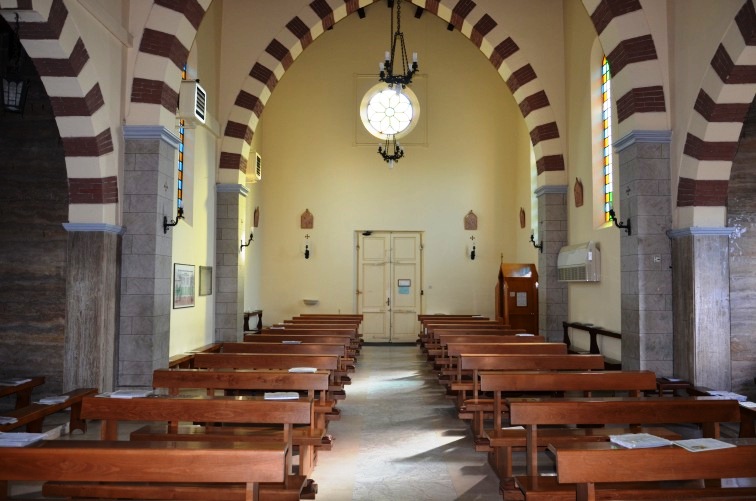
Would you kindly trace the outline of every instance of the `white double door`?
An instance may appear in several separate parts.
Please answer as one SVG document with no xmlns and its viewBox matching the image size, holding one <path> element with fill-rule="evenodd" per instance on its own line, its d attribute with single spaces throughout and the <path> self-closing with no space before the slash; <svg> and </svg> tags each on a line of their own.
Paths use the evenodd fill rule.
<svg viewBox="0 0 756 501">
<path fill-rule="evenodd" d="M 358 274 L 357 294 L 358 310 L 363 316 L 361 326 L 364 342 L 416 342 L 419 327 L 417 315 L 423 311 L 421 306 L 422 296 L 422 238 L 419 232 L 376 232 L 364 232 L 359 235 L 357 252 Z"/>
</svg>

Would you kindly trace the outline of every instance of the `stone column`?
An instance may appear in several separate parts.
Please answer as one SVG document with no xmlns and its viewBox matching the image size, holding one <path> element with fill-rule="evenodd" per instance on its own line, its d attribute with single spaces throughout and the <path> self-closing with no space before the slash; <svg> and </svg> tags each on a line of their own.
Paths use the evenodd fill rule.
<svg viewBox="0 0 756 501">
<path fill-rule="evenodd" d="M 241 229 L 246 206 L 240 202 L 247 197 L 248 189 L 242 184 L 218 184 L 217 188 L 216 213 L 216 247 L 217 293 L 215 297 L 216 304 L 215 335 L 215 342 L 233 342 L 243 340 L 244 287 L 243 268 L 241 261 L 240 244 L 242 236 Z"/>
<path fill-rule="evenodd" d="M 619 200 L 618 220 L 631 223 L 631 233 L 618 229 L 621 233 L 621 320 L 623 370 L 645 369 L 654 371 L 661 376 L 673 375 L 672 306 L 672 279 L 670 243 L 666 234 L 672 224 L 669 143 L 671 135 L 669 131 L 634 131 L 614 144 L 619 158 L 619 176 L 615 173 L 615 200 Z"/>
<path fill-rule="evenodd" d="M 152 373 L 155 368 L 167 366 L 169 355 L 172 261 L 172 228 L 164 232 L 163 222 L 165 216 L 170 220 L 176 217 L 174 198 L 176 187 L 176 153 L 179 141 L 173 132 L 160 126 L 124 126 L 125 147 L 123 197 L 123 219 L 126 232 L 123 238 L 121 291 L 120 332 L 118 345 L 119 361 L 117 386 L 151 386 Z"/>
<path fill-rule="evenodd" d="M 561 342 L 563 338 L 562 322 L 567 320 L 568 308 L 566 283 L 558 281 L 557 266 L 558 251 L 567 243 L 567 185 L 549 185 L 537 188 L 535 194 L 538 200 L 538 214 L 539 220 L 537 241 L 544 245 L 541 253 L 539 252 L 538 270 L 539 276 L 539 333 L 552 342 Z"/>
<path fill-rule="evenodd" d="M 674 376 L 688 380 L 697 385 L 730 391 L 731 380 L 730 321 L 729 240 L 734 228 L 694 228 L 670 230 L 668 234 L 672 242 L 674 335 Z"/>
<path fill-rule="evenodd" d="M 102 391 L 112 391 L 115 379 L 116 354 L 115 343 L 118 333 L 118 308 L 120 276 L 120 259 L 122 227 L 103 224 L 63 223 L 68 232 L 66 294 L 66 317 L 63 391 L 81 387 L 95 387 Z"/>
</svg>

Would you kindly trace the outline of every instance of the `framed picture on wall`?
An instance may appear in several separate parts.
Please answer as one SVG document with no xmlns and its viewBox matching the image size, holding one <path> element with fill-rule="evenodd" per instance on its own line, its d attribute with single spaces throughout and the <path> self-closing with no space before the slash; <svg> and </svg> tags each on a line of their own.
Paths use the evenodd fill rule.
<svg viewBox="0 0 756 501">
<path fill-rule="evenodd" d="M 206 266 L 199 266 L 199 296 L 203 296 L 212 295 L 212 279 L 213 268 Z"/>
<path fill-rule="evenodd" d="M 181 308 L 194 307 L 195 303 L 195 274 L 194 265 L 179 264 L 175 262 L 174 267 L 173 296 L 173 309 Z"/>
</svg>

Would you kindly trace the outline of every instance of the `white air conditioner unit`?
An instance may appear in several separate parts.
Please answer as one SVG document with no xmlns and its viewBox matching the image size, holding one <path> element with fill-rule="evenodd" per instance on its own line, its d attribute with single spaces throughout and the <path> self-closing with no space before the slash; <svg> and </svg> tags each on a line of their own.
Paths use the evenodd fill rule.
<svg viewBox="0 0 756 501">
<path fill-rule="evenodd" d="M 207 98 L 205 90 L 201 87 L 198 81 L 185 80 L 181 82 L 179 92 L 179 99 L 178 118 L 185 120 L 185 127 L 193 127 L 199 124 L 204 124 L 206 120 L 206 110 Z"/>
<path fill-rule="evenodd" d="M 256 152 L 255 155 L 255 161 L 253 177 L 256 181 L 260 181 L 262 177 L 262 163 L 260 154 Z"/>
<path fill-rule="evenodd" d="M 558 281 L 565 282 L 600 282 L 601 268 L 600 250 L 592 240 L 586 243 L 575 245 L 562 247 L 559 252 L 557 265 L 558 269 Z"/>
</svg>

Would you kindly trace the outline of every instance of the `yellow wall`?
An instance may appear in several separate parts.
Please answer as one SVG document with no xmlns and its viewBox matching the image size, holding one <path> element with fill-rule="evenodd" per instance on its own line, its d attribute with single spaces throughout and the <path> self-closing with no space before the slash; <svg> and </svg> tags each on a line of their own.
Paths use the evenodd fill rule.
<svg viewBox="0 0 756 501">
<path fill-rule="evenodd" d="M 428 120 L 428 147 L 413 145 L 412 133 L 406 138 L 406 155 L 391 171 L 376 152 L 376 145 L 355 146 L 355 117 L 360 96 L 354 96 L 356 74 L 375 74 L 387 43 L 388 11 L 382 3 L 367 8 L 367 19 L 351 16 L 317 39 L 284 75 L 264 110 L 262 132 L 263 180 L 253 188 L 260 195 L 261 223 L 254 246 L 261 259 L 261 290 L 258 303 L 246 302 L 246 308 L 263 307 L 266 324 L 306 311 L 355 312 L 355 230 L 415 230 L 424 232 L 425 253 L 424 282 L 426 312 L 474 312 L 493 316 L 493 291 L 502 252 L 506 261 L 534 260 L 532 251 L 523 257 L 518 251 L 522 246 L 517 213 L 530 191 L 528 134 L 522 116 L 504 82 L 480 51 L 458 32 L 447 32 L 444 22 L 432 15 L 402 19 L 409 52 L 419 52 L 421 73 L 427 75 L 428 99 L 421 103 L 423 116 Z M 479 231 L 464 231 L 463 217 L 472 209 L 479 217 Z M 314 214 L 314 229 L 300 230 L 300 214 L 307 208 Z M 467 253 L 472 233 L 477 237 L 477 259 L 470 262 Z M 312 257 L 306 261 L 302 253 L 305 233 L 311 235 Z M 304 307 L 302 298 L 319 298 L 319 307 Z"/>
<path fill-rule="evenodd" d="M 568 283 L 568 320 L 591 323 L 619 332 L 621 328 L 620 281 L 620 230 L 602 223 L 603 198 L 600 174 L 596 175 L 601 166 L 600 152 L 597 143 L 600 139 L 600 96 L 597 82 L 600 78 L 600 59 L 602 50 L 584 7 L 579 0 L 565 0 L 565 40 L 566 66 L 571 70 L 566 72 L 568 147 L 566 159 L 569 184 L 568 191 L 568 245 L 583 243 L 592 240 L 599 244 L 601 252 L 601 281 L 593 283 Z M 584 188 L 584 206 L 575 208 L 573 189 L 576 178 L 581 178 Z M 609 340 L 607 346 L 602 348 L 602 353 L 619 358 L 619 345 Z M 615 157 L 614 168 L 615 195 L 619 201 L 619 167 Z M 588 348 L 587 335 L 576 334 L 575 344 L 583 348 Z"/>
</svg>

